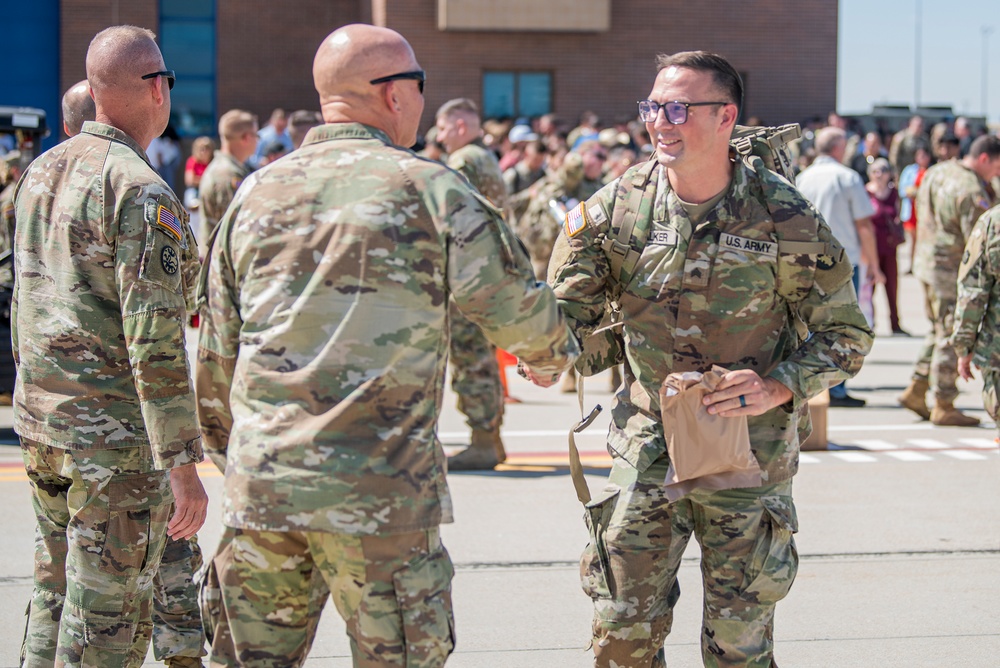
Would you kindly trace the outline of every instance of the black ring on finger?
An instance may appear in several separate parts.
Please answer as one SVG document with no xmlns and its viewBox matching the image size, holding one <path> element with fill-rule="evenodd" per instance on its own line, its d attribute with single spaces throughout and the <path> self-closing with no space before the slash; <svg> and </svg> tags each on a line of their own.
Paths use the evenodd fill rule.
<svg viewBox="0 0 1000 668">
<path fill-rule="evenodd" d="M 741 408 L 742 407 L 746 407 L 747 405 L 746 400 L 744 395 L 739 395 L 739 400 Z"/>
</svg>

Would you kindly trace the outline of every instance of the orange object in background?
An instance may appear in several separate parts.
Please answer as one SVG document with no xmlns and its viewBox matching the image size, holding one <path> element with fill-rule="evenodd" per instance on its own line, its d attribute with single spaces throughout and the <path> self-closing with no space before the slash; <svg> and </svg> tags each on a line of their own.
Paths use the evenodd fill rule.
<svg viewBox="0 0 1000 668">
<path fill-rule="evenodd" d="M 504 350 L 497 348 L 496 353 L 496 357 L 499 369 L 500 380 L 502 387 L 504 403 L 521 403 L 520 399 L 510 396 L 508 389 L 507 378 L 507 367 L 516 365 L 518 361 L 516 357 Z"/>
</svg>

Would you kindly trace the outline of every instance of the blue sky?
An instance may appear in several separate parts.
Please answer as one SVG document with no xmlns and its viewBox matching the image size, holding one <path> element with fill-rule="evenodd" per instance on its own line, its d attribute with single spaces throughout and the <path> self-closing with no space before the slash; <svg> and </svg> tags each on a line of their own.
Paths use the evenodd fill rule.
<svg viewBox="0 0 1000 668">
<path fill-rule="evenodd" d="M 982 114 L 983 39 L 981 29 L 985 26 L 994 28 L 987 39 L 988 49 L 987 109 L 990 122 L 1000 122 L 1000 2 L 994 0 L 840 0 L 839 51 L 837 105 L 839 111 L 849 113 L 869 111 L 872 105 L 884 102 L 914 105 L 915 98 L 915 18 L 917 5 L 922 4 L 920 100 L 922 104 L 950 104 L 957 113 Z"/>
</svg>

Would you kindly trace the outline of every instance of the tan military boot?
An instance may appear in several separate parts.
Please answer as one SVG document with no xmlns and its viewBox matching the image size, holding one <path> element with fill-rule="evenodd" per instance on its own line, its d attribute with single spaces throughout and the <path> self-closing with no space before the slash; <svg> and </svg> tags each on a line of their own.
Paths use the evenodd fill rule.
<svg viewBox="0 0 1000 668">
<path fill-rule="evenodd" d="M 919 415 L 922 419 L 927 420 L 931 419 L 931 414 L 926 404 L 926 395 L 929 389 L 929 382 L 925 379 L 913 379 L 910 384 L 898 398 L 898 402 L 904 407 Z"/>
<path fill-rule="evenodd" d="M 964 414 L 950 403 L 944 403 L 938 402 L 935 406 L 931 414 L 931 421 L 934 425 L 943 426 L 970 427 L 978 426 L 981 422 L 978 418 Z"/>
<path fill-rule="evenodd" d="M 448 458 L 448 471 L 471 470 L 490 470 L 506 460 L 506 453 L 498 430 L 490 431 L 474 428 L 470 446 L 464 450 Z"/>
<path fill-rule="evenodd" d="M 180 656 L 167 657 L 164 662 L 168 668 L 204 668 L 201 658 Z"/>
<path fill-rule="evenodd" d="M 565 372 L 560 388 L 562 393 L 577 393 L 577 388 L 575 369 L 572 367 Z"/>
</svg>

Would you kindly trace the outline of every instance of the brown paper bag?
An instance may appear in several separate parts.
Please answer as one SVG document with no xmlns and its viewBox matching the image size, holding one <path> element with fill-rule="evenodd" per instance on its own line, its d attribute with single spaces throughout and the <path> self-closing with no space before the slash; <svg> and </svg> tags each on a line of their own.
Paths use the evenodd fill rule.
<svg viewBox="0 0 1000 668">
<path fill-rule="evenodd" d="M 762 485 L 762 472 L 750 446 L 746 416 L 728 418 L 709 414 L 702 402 L 703 397 L 714 390 L 727 370 L 716 365 L 709 373 L 691 372 L 670 374 L 660 388 L 661 415 L 670 462 L 670 466 L 665 480 L 666 494 L 669 501 L 675 501 L 694 489 L 718 490 Z"/>
</svg>

